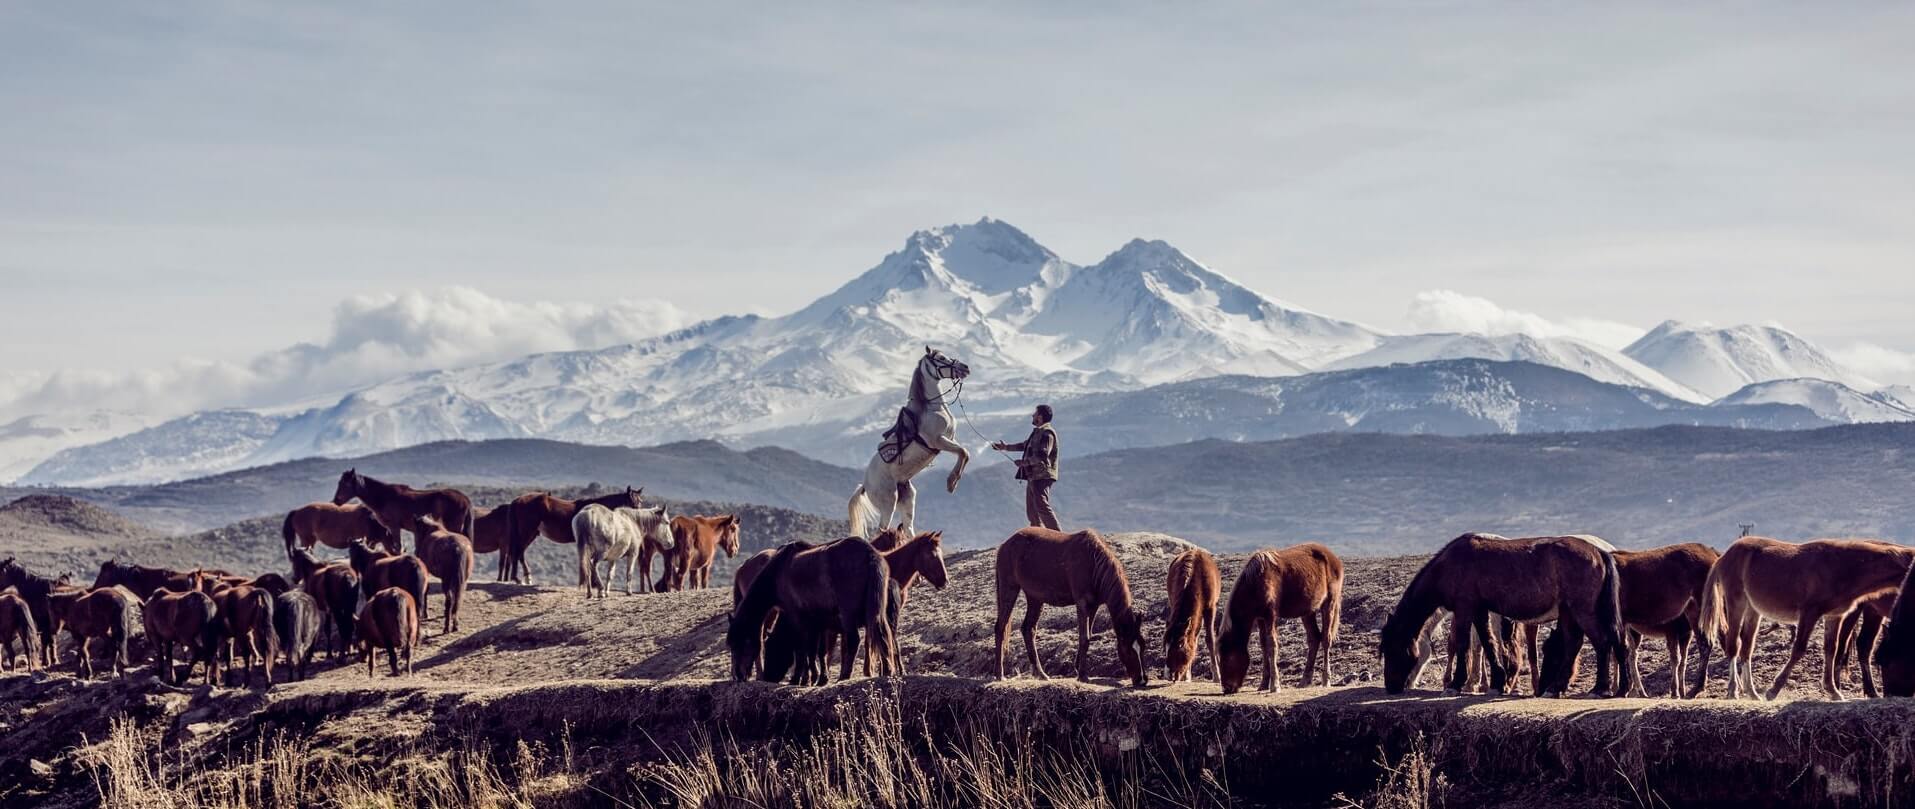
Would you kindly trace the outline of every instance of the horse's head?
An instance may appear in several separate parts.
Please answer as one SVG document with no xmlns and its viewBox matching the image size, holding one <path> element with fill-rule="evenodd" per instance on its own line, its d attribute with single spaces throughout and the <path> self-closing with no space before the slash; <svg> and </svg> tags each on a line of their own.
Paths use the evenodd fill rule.
<svg viewBox="0 0 1915 809">
<path fill-rule="evenodd" d="M 1220 685 L 1225 696 L 1240 691 L 1247 676 L 1250 661 L 1249 650 L 1249 627 L 1233 627 L 1227 614 L 1216 647 L 1217 663 Z M 1189 656 L 1194 658 L 1194 648 Z"/>
<path fill-rule="evenodd" d="M 402 548 L 399 533 L 388 527 L 368 507 L 366 511 L 367 517 L 367 532 L 366 541 L 384 548 L 388 552 L 396 555 L 402 552 Z"/>
<path fill-rule="evenodd" d="M 302 583 L 322 566 L 311 550 L 303 548 L 295 548 L 289 552 L 289 558 L 292 568 L 292 580 L 296 583 Z"/>
<path fill-rule="evenodd" d="M 746 682 L 751 678 L 753 668 L 759 661 L 762 639 L 764 616 L 760 614 L 751 619 L 735 612 L 730 620 L 725 641 L 731 654 L 732 674 L 735 681 Z"/>
<path fill-rule="evenodd" d="M 642 487 L 634 489 L 628 485 L 623 493 L 618 507 L 633 508 L 639 508 L 643 507 L 642 496 L 643 491 Z"/>
<path fill-rule="evenodd" d="M 888 552 L 895 549 L 901 545 L 907 536 L 905 524 L 901 522 L 894 526 L 885 528 L 869 541 L 873 548 L 881 552 Z"/>
<path fill-rule="evenodd" d="M 335 505 L 344 505 L 359 494 L 362 478 L 356 471 L 356 467 L 343 472 L 339 479 L 331 502 Z"/>
<path fill-rule="evenodd" d="M 932 531 L 919 534 L 913 542 L 924 546 L 920 552 L 918 566 L 918 572 L 937 589 L 943 589 L 947 584 L 948 576 L 941 550 L 941 531 Z"/>
<path fill-rule="evenodd" d="M 930 372 L 933 377 L 940 379 L 962 380 L 968 376 L 970 372 L 968 366 L 964 363 L 948 356 L 926 345 L 926 355 L 920 362 L 920 367 Z"/>
<path fill-rule="evenodd" d="M 719 532 L 718 544 L 726 553 L 728 558 L 734 558 L 739 551 L 741 521 L 737 514 L 731 514 L 724 517 L 719 524 Z"/>
<path fill-rule="evenodd" d="M 1422 622 L 1401 618 L 1401 613 L 1393 612 L 1381 631 L 1380 648 L 1384 665 L 1384 686 L 1387 694 L 1401 694 L 1407 686 L 1409 678 L 1416 667 L 1416 635 L 1420 631 Z"/>
<path fill-rule="evenodd" d="M 1133 686 L 1141 688 L 1149 682 L 1143 662 L 1145 655 L 1145 642 L 1142 631 L 1144 615 L 1133 607 L 1112 610 L 1112 622 L 1120 661 Z"/>
<path fill-rule="evenodd" d="M 116 560 L 106 560 L 101 563 L 100 569 L 93 586 L 95 588 L 106 587 L 121 583 L 124 573 L 122 565 Z"/>
</svg>

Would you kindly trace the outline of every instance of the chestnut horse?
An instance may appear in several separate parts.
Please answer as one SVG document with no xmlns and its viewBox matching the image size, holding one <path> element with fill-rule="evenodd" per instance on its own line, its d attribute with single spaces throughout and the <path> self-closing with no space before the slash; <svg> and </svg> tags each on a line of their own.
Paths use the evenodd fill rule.
<svg viewBox="0 0 1915 809">
<path fill-rule="evenodd" d="M 736 514 L 716 515 L 674 516 L 669 524 L 673 535 L 673 549 L 668 566 L 673 590 L 708 588 L 710 573 L 718 549 L 724 549 L 727 558 L 734 558 L 740 547 L 740 521 Z"/>
<path fill-rule="evenodd" d="M 279 648 L 285 655 L 284 665 L 290 679 L 304 680 L 321 623 L 322 614 L 314 598 L 302 591 L 291 591 L 275 596 L 273 615 L 275 634 Z"/>
<path fill-rule="evenodd" d="M 1610 691 L 1608 656 L 1622 652 L 1620 576 L 1614 556 L 1583 538 L 1571 536 L 1510 539 L 1468 532 L 1450 541 L 1419 570 L 1380 632 L 1386 692 L 1401 694 L 1418 664 L 1416 646 L 1427 619 L 1438 608 L 1452 613 L 1451 652 L 1453 660 L 1467 660 L 1473 628 L 1483 644 L 1492 693 L 1502 693 L 1508 681 L 1500 635 L 1490 632 L 1491 613 L 1529 624 L 1555 618 L 1567 633 L 1568 649 L 1577 650 L 1586 634 L 1598 651 L 1599 668 L 1595 693 L 1606 694 Z M 1541 694 L 1559 694 L 1568 687 L 1568 667 L 1541 672 Z M 1458 665 L 1446 683 L 1447 694 L 1461 690 L 1469 667 Z"/>
<path fill-rule="evenodd" d="M 374 676 L 376 649 L 387 649 L 391 676 L 396 677 L 401 673 L 400 659 L 403 654 L 405 675 L 412 675 L 412 652 L 420 639 L 419 606 L 408 591 L 399 587 L 389 587 L 378 591 L 367 600 L 357 614 L 358 630 L 367 660 L 369 678 Z"/>
<path fill-rule="evenodd" d="M 328 657 L 333 658 L 352 649 L 360 576 L 345 562 L 322 564 L 304 549 L 295 549 L 293 561 L 294 579 L 314 602 L 320 612 Z"/>
<path fill-rule="evenodd" d="M 1915 696 L 1915 592 L 1911 592 L 1911 580 L 1915 580 L 1915 566 L 1911 566 L 1911 571 L 1905 575 L 1897 590 L 1897 595 L 1892 605 L 1887 627 L 1874 654 L 1874 662 L 1882 668 L 1882 692 L 1893 697 Z"/>
<path fill-rule="evenodd" d="M 418 516 L 432 516 L 443 525 L 453 527 L 469 536 L 473 529 L 474 510 L 468 496 L 454 489 L 414 489 L 406 485 L 387 483 L 359 473 L 353 468 L 341 474 L 331 503 L 341 507 L 356 498 L 370 508 L 376 517 L 392 534 L 390 547 L 392 553 L 399 553 L 397 533 L 404 527 L 411 527 Z"/>
<path fill-rule="evenodd" d="M 1210 655 L 1213 678 L 1218 674 L 1218 659 L 1215 638 L 1215 622 L 1220 589 L 1220 575 L 1214 556 L 1204 549 L 1192 547 L 1171 560 L 1167 575 L 1168 609 L 1164 642 L 1166 675 L 1170 682 L 1191 680 L 1190 672 L 1196 659 L 1199 627 Z"/>
<path fill-rule="evenodd" d="M 26 660 L 26 669 L 29 673 L 42 666 L 38 628 L 25 599 L 20 596 L 16 588 L 9 587 L 0 591 L 0 665 L 0 670 L 12 671 L 14 658 L 13 645 L 17 636 Z"/>
<path fill-rule="evenodd" d="M 1815 625 L 1827 616 L 1843 617 L 1861 602 L 1901 581 L 1915 556 L 1915 549 L 1872 540 L 1817 540 L 1796 544 L 1759 536 L 1744 536 L 1732 544 L 1710 571 L 1701 611 L 1703 634 L 1718 638 L 1729 661 L 1729 698 L 1757 694 L 1750 664 L 1759 623 L 1763 617 L 1795 627 L 1790 655 L 1765 696 L 1771 701 L 1778 697 L 1794 667 L 1805 654 Z M 1833 700 L 1844 699 L 1836 685 L 1834 666 L 1838 637 L 1825 637 L 1824 693 Z M 1838 630 L 1838 622 L 1831 622 L 1824 631 Z"/>
<path fill-rule="evenodd" d="M 1614 554 L 1621 577 L 1622 615 L 1626 628 L 1627 664 L 1622 673 L 1622 690 L 1633 696 L 1647 696 L 1643 688 L 1638 653 L 1642 635 L 1653 632 L 1663 636 L 1670 659 L 1671 673 L 1670 697 L 1684 698 L 1683 686 L 1687 671 L 1689 639 L 1700 624 L 1700 609 L 1707 587 L 1708 575 L 1721 554 L 1701 543 L 1684 543 L 1641 551 L 1615 550 Z M 1704 688 L 1711 645 L 1707 634 L 1697 635 L 1699 656 L 1695 687 L 1686 694 L 1693 699 Z"/>
<path fill-rule="evenodd" d="M 128 662 L 128 645 L 134 630 L 137 601 L 130 592 L 120 587 L 109 587 L 89 590 L 75 587 L 64 587 L 53 590 L 48 597 L 48 607 L 54 632 L 64 628 L 75 639 L 80 659 L 79 668 L 85 678 L 91 678 L 94 673 L 93 660 L 87 645 L 91 638 L 101 638 L 107 641 L 114 672 L 124 676 Z"/>
<path fill-rule="evenodd" d="M 282 536 L 289 556 L 294 547 L 314 548 L 319 543 L 338 550 L 346 550 L 353 540 L 363 540 L 380 545 L 394 553 L 401 552 L 400 539 L 396 530 L 389 530 L 371 508 L 361 503 L 336 504 L 332 502 L 319 501 L 291 510 L 282 522 Z"/>
<path fill-rule="evenodd" d="M 1891 617 L 1894 603 L 1900 592 L 1898 587 L 1881 590 L 1863 600 L 1858 607 L 1840 620 L 1837 629 L 1838 644 L 1835 664 L 1837 687 L 1842 687 L 1852 648 L 1859 652 L 1857 657 L 1864 694 L 1870 698 L 1880 697 L 1873 674 L 1872 653 L 1884 621 Z M 1838 620 L 1831 616 L 1825 619 L 1825 640 L 1828 623 Z M 1855 630 L 1860 629 L 1859 639 Z"/>
<path fill-rule="evenodd" d="M 1257 551 L 1248 560 L 1234 587 L 1225 610 L 1220 642 L 1216 651 L 1222 692 L 1229 695 L 1241 689 L 1249 666 L 1249 641 L 1252 630 L 1258 632 L 1262 652 L 1263 670 L 1260 690 L 1279 691 L 1277 664 L 1277 626 L 1283 618 L 1301 618 L 1306 633 L 1307 652 L 1299 687 L 1309 687 L 1320 660 L 1323 686 L 1330 685 L 1329 653 L 1339 630 L 1343 577 L 1342 561 L 1326 546 L 1316 543 L 1305 543 L 1281 550 L 1267 549 Z"/>
<path fill-rule="evenodd" d="M 897 658 L 891 624 L 887 621 L 889 577 L 882 556 L 864 539 L 852 537 L 817 546 L 797 542 L 784 544 L 758 574 L 732 616 L 726 636 L 735 680 L 748 680 L 760 661 L 767 617 L 774 608 L 780 612 L 779 624 L 796 622 L 806 638 L 820 638 L 833 627 L 842 632 L 840 680 L 849 679 L 862 630 L 878 653 L 880 675 L 891 676 Z"/>
<path fill-rule="evenodd" d="M 586 505 L 597 504 L 613 509 L 643 507 L 642 496 L 643 488 L 634 489 L 628 486 L 623 492 L 577 500 L 568 500 L 543 492 L 527 493 L 513 500 L 508 511 L 508 547 L 511 557 L 508 563 L 508 575 L 515 573 L 522 574 L 524 583 L 531 584 L 531 573 L 523 555 L 541 535 L 555 543 L 570 544 L 575 542 L 572 523 L 578 509 Z"/>
<path fill-rule="evenodd" d="M 995 560 L 997 607 L 995 633 L 998 679 L 1007 677 L 1004 650 L 1011 614 L 1021 592 L 1026 600 L 1026 613 L 1021 629 L 1034 677 L 1048 679 L 1042 668 L 1035 645 L 1035 630 L 1044 606 L 1076 606 L 1078 639 L 1076 663 L 1078 680 L 1089 682 L 1087 661 L 1092 620 L 1100 605 L 1111 615 L 1119 661 L 1135 688 L 1148 683 L 1143 663 L 1146 647 L 1141 632 L 1143 617 L 1133 606 L 1129 583 L 1121 562 L 1107 543 L 1094 529 L 1070 533 L 1032 526 L 1016 532 L 998 547 Z"/>
<path fill-rule="evenodd" d="M 141 611 L 147 642 L 151 646 L 156 667 L 161 681 L 181 684 L 190 679 L 195 664 L 205 662 L 206 682 L 209 686 L 218 683 L 217 652 L 221 636 L 221 626 L 214 598 L 193 587 L 183 592 L 164 590 L 156 591 L 147 598 Z M 177 671 L 174 655 L 174 644 L 182 646 L 190 654 L 186 671 L 183 676 Z"/>
<path fill-rule="evenodd" d="M 423 562 L 414 555 L 392 555 L 371 549 L 364 542 L 354 542 L 349 549 L 350 565 L 361 579 L 359 591 L 363 594 L 377 593 L 389 587 L 398 587 L 407 591 L 412 597 L 415 608 L 421 610 L 415 621 L 422 626 L 428 617 L 426 599 L 429 572 Z"/>
<path fill-rule="evenodd" d="M 66 576 L 55 579 L 34 574 L 24 568 L 12 556 L 0 561 L 0 588 L 13 588 L 28 606 L 30 616 L 39 634 L 39 649 L 42 667 L 51 667 L 55 661 L 55 630 L 50 609 L 50 595 L 54 589 L 66 584 Z"/>
<path fill-rule="evenodd" d="M 428 573 L 440 580 L 445 603 L 443 634 L 458 630 L 458 618 L 463 599 L 474 566 L 474 551 L 470 540 L 462 534 L 449 530 L 430 517 L 420 517 L 412 529 L 416 538 L 415 548 Z"/>
<path fill-rule="evenodd" d="M 920 577 L 929 582 L 935 589 L 941 590 L 947 585 L 948 577 L 941 551 L 941 531 L 922 532 L 908 539 L 903 539 L 905 527 L 900 525 L 882 532 L 870 542 L 884 556 L 891 579 L 900 586 L 900 607 L 907 601 L 911 585 Z"/>
<path fill-rule="evenodd" d="M 266 685 L 272 685 L 274 659 L 278 652 L 274 616 L 274 597 L 266 590 L 248 585 L 238 585 L 221 589 L 212 596 L 218 607 L 219 622 L 223 628 L 223 638 L 229 678 L 238 660 L 244 658 L 244 666 L 239 673 L 240 686 L 251 682 L 256 660 L 262 662 Z"/>
</svg>

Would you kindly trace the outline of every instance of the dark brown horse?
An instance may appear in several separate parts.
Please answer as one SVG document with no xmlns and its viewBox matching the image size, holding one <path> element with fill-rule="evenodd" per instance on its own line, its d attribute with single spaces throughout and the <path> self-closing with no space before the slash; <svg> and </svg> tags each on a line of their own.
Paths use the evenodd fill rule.
<svg viewBox="0 0 1915 809">
<path fill-rule="evenodd" d="M 1120 663 L 1135 688 L 1148 683 L 1144 667 L 1145 645 L 1141 632 L 1143 617 L 1133 606 L 1130 588 L 1123 566 L 1104 539 L 1093 529 L 1068 533 L 1033 526 L 1014 533 L 998 547 L 995 561 L 997 606 L 995 632 L 998 678 L 1006 678 L 1005 647 L 1011 615 L 1020 593 L 1025 596 L 1026 610 L 1022 631 L 1033 675 L 1046 680 L 1035 645 L 1035 630 L 1044 606 L 1075 606 L 1077 611 L 1078 644 L 1076 662 L 1078 680 L 1088 682 L 1088 655 L 1091 623 L 1100 606 L 1110 613 Z"/>
<path fill-rule="evenodd" d="M 1886 629 L 1874 654 L 1874 661 L 1882 670 L 1882 689 L 1890 697 L 1904 697 L 1915 696 L 1915 592 L 1910 582 L 1915 579 L 1915 565 L 1898 586 Z"/>
<path fill-rule="evenodd" d="M 1308 688 L 1320 660 L 1323 686 L 1330 685 L 1329 654 L 1339 629 L 1344 565 L 1325 545 L 1307 543 L 1280 550 L 1262 549 L 1251 556 L 1235 584 L 1226 608 L 1220 642 L 1216 651 L 1223 694 L 1234 693 L 1242 687 L 1249 665 L 1249 641 L 1252 630 L 1257 632 L 1261 641 L 1263 668 L 1261 690 L 1274 691 L 1280 688 L 1277 676 L 1277 624 L 1284 618 L 1301 618 L 1307 637 L 1307 654 L 1299 686 Z"/>
<path fill-rule="evenodd" d="M 148 599 L 160 590 L 183 592 L 196 588 L 196 571 L 179 571 L 122 563 L 116 560 L 110 560 L 102 562 L 92 588 L 119 586 L 125 587 L 141 600 Z M 206 571 L 209 578 L 221 575 L 220 571 Z"/>
<path fill-rule="evenodd" d="M 445 601 L 443 634 L 458 630 L 458 618 L 464 595 L 472 572 L 474 551 L 468 537 L 447 529 L 429 517 L 422 517 L 413 529 L 417 540 L 416 549 L 428 572 L 440 580 Z"/>
<path fill-rule="evenodd" d="M 1756 691 L 1750 664 L 1758 625 L 1763 617 L 1796 627 L 1790 655 L 1765 697 L 1773 701 L 1785 686 L 1793 668 L 1805 654 L 1815 626 L 1828 616 L 1842 617 L 1880 591 L 1900 583 L 1915 556 L 1915 549 L 1873 540 L 1817 540 L 1796 544 L 1758 536 L 1743 536 L 1733 543 L 1711 570 L 1701 612 L 1703 633 L 1720 641 L 1730 661 L 1729 698 Z M 1844 699 L 1834 679 L 1834 661 L 1840 638 L 1826 637 L 1822 686 L 1829 699 Z M 1824 629 L 1839 629 L 1839 620 Z"/>
<path fill-rule="evenodd" d="M 0 590 L 0 663 L 4 664 L 3 670 L 12 671 L 14 657 L 13 646 L 15 639 L 19 640 L 26 662 L 26 669 L 29 673 L 42 666 L 38 628 L 27 603 L 16 588 L 10 587 Z"/>
<path fill-rule="evenodd" d="M 1596 648 L 1600 665 L 1595 693 L 1607 695 L 1610 691 L 1608 656 L 1622 652 L 1620 576 L 1614 556 L 1580 537 L 1547 537 L 1514 539 L 1471 533 L 1453 539 L 1420 569 L 1385 623 L 1380 636 L 1386 692 L 1401 693 L 1417 665 L 1416 643 L 1427 619 L 1437 608 L 1451 611 L 1451 658 L 1467 661 L 1473 628 L 1486 648 L 1485 661 L 1493 693 L 1502 693 L 1508 681 L 1500 635 L 1490 630 L 1491 612 L 1527 624 L 1555 618 L 1568 632 L 1568 650 L 1579 649 L 1585 634 Z M 1559 694 L 1568 687 L 1569 669 L 1543 670 L 1541 679 L 1542 695 Z M 1446 692 L 1455 693 L 1463 687 L 1468 666 L 1457 665 L 1446 683 Z"/>
<path fill-rule="evenodd" d="M 50 611 L 50 595 L 53 590 L 66 584 L 68 578 L 64 575 L 56 579 L 38 575 L 26 570 L 12 556 L 0 561 L 0 588 L 14 588 L 17 594 L 27 603 L 30 615 L 39 634 L 39 647 L 42 667 L 50 667 L 54 664 L 55 652 L 55 631 Z"/>
<path fill-rule="evenodd" d="M 49 610 L 54 631 L 64 629 L 74 638 L 80 658 L 79 669 L 87 679 L 94 675 L 93 661 L 88 647 L 90 639 L 99 638 L 107 642 L 114 672 L 124 676 L 128 662 L 128 646 L 134 631 L 137 600 L 125 588 L 111 587 L 90 590 L 76 587 L 54 589 L 49 595 Z"/>
<path fill-rule="evenodd" d="M 380 520 L 372 508 L 360 503 L 336 504 L 332 502 L 320 501 L 296 508 L 288 513 L 282 524 L 282 535 L 289 555 L 295 547 L 312 548 L 319 544 L 343 551 L 356 539 L 382 546 L 394 554 L 401 551 L 399 535 Z"/>
<path fill-rule="evenodd" d="M 585 505 L 596 504 L 615 510 L 622 508 L 643 508 L 642 487 L 637 489 L 627 487 L 623 492 L 577 500 L 568 500 L 543 492 L 533 492 L 522 495 L 511 502 L 508 512 L 509 571 L 522 575 L 523 581 L 529 584 L 532 580 L 529 567 L 525 561 L 525 552 L 542 535 L 554 543 L 571 544 L 575 542 L 572 529 L 572 521 L 578 510 Z"/>
<path fill-rule="evenodd" d="M 360 590 L 362 594 L 373 594 L 390 587 L 399 587 L 412 595 L 414 606 L 421 611 L 415 620 L 422 625 L 427 618 L 426 598 L 429 572 L 423 562 L 414 555 L 390 555 L 370 548 L 363 543 L 354 543 L 349 550 L 351 567 L 361 577 Z"/>
<path fill-rule="evenodd" d="M 780 612 L 779 623 L 797 622 L 807 638 L 823 638 L 825 632 L 834 629 L 842 633 L 840 680 L 849 678 L 859 645 L 861 629 L 878 652 L 880 675 L 891 676 L 896 658 L 892 626 L 887 622 L 889 578 L 882 556 L 863 539 L 853 537 L 814 547 L 804 543 L 790 543 L 780 548 L 751 584 L 746 596 L 734 611 L 727 634 L 734 679 L 746 681 L 759 665 L 767 617 L 774 608 Z"/>
<path fill-rule="evenodd" d="M 1199 629 L 1210 655 L 1213 677 L 1218 674 L 1215 622 L 1220 590 L 1220 575 L 1214 556 L 1204 549 L 1194 547 L 1181 553 L 1171 561 L 1167 574 L 1168 614 L 1164 641 L 1166 650 L 1166 678 L 1172 682 L 1189 680 L 1192 667 L 1197 655 Z"/>
<path fill-rule="evenodd" d="M 346 562 L 322 564 L 306 550 L 296 548 L 293 561 L 294 579 L 319 608 L 329 659 L 352 650 L 360 577 Z"/>
<path fill-rule="evenodd" d="M 719 549 L 724 550 L 728 559 L 735 557 L 740 545 L 740 521 L 736 514 L 724 515 L 673 516 L 670 524 L 674 540 L 674 547 L 669 567 L 672 590 L 701 589 L 709 586 L 710 572 Z"/>
<path fill-rule="evenodd" d="M 510 555 L 511 503 L 508 502 L 479 513 L 474 519 L 473 532 L 470 539 L 475 556 L 491 553 L 498 553 L 498 562 L 495 580 L 502 582 L 509 581 Z"/>
<path fill-rule="evenodd" d="M 375 649 L 387 649 L 391 675 L 396 678 L 401 672 L 401 654 L 404 662 L 404 674 L 412 675 L 412 651 L 420 639 L 419 608 L 408 591 L 398 587 L 388 587 L 373 594 L 359 611 L 357 618 L 359 635 L 363 643 L 368 667 L 368 678 L 374 677 Z"/>
<path fill-rule="evenodd" d="M 901 606 L 907 601 L 911 585 L 920 577 L 929 582 L 936 589 L 942 590 L 946 585 L 948 577 L 941 551 L 941 531 L 922 532 L 906 540 L 904 524 L 880 532 L 870 543 L 884 556 L 891 579 L 899 584 Z"/>
<path fill-rule="evenodd" d="M 278 651 L 274 618 L 274 597 L 266 590 L 248 585 L 236 585 L 221 589 L 213 595 L 223 632 L 224 657 L 227 661 L 228 675 L 232 676 L 232 668 L 241 658 L 245 661 L 238 674 L 241 686 L 251 683 L 256 661 L 263 664 L 264 682 L 270 686 L 273 680 L 273 665 Z"/>
<path fill-rule="evenodd" d="M 371 508 L 377 519 L 394 534 L 392 550 L 398 552 L 396 535 L 401 528 L 413 526 L 416 517 L 429 516 L 468 535 L 472 532 L 473 508 L 467 495 L 453 489 L 414 489 L 405 485 L 384 482 L 349 469 L 341 475 L 332 500 L 333 505 L 344 505 L 355 498 Z"/>
<path fill-rule="evenodd" d="M 157 672 L 162 681 L 181 684 L 190 679 L 195 665 L 205 663 L 206 682 L 209 686 L 218 683 L 218 652 L 222 629 L 215 600 L 194 586 L 183 592 L 168 590 L 157 590 L 147 598 L 141 611 L 147 642 L 151 647 Z M 188 651 L 188 665 L 183 675 L 177 671 L 174 650 L 176 644 Z"/>
<path fill-rule="evenodd" d="M 1642 635 L 1654 632 L 1664 638 L 1671 662 L 1671 697 L 1682 698 L 1688 662 L 1688 641 L 1700 622 L 1700 611 L 1709 572 L 1721 554 L 1701 543 L 1684 543 L 1641 551 L 1617 550 L 1614 554 L 1621 577 L 1622 616 L 1626 628 L 1627 663 L 1622 675 L 1622 690 L 1634 696 L 1647 696 L 1643 688 L 1638 653 Z M 1694 688 L 1686 696 L 1693 697 L 1704 688 L 1711 645 L 1707 635 L 1698 635 L 1698 674 Z"/>
<path fill-rule="evenodd" d="M 734 573 L 734 583 L 732 591 L 734 611 L 742 602 L 752 583 L 775 554 L 778 549 L 766 549 L 758 552 L 739 565 Z"/>
<path fill-rule="evenodd" d="M 322 620 L 322 613 L 315 599 L 304 591 L 291 591 L 275 596 L 273 615 L 275 634 L 279 648 L 285 656 L 284 664 L 290 679 L 304 680 Z"/>
</svg>

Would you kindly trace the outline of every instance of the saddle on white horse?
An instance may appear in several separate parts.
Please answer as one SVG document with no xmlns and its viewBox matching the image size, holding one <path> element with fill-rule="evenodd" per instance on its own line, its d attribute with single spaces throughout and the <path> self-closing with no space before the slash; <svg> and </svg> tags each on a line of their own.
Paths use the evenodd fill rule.
<svg viewBox="0 0 1915 809">
<path fill-rule="evenodd" d="M 915 443 L 924 447 L 934 455 L 940 451 L 928 442 L 921 433 L 922 413 L 908 406 L 900 409 L 897 419 L 893 426 L 883 434 L 878 449 L 879 457 L 886 463 L 895 463 L 910 444 Z"/>
</svg>

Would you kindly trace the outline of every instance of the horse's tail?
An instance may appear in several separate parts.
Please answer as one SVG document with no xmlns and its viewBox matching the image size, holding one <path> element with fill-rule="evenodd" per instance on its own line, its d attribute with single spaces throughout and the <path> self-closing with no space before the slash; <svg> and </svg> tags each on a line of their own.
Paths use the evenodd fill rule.
<svg viewBox="0 0 1915 809">
<path fill-rule="evenodd" d="M 463 533 L 469 541 L 474 535 L 476 519 L 476 508 L 468 501 L 464 509 Z"/>
<path fill-rule="evenodd" d="M 579 585 L 585 588 L 587 597 L 591 597 L 591 584 L 590 579 L 596 575 L 596 564 L 589 562 L 590 554 L 588 547 L 587 532 L 579 532 L 575 524 L 574 533 L 574 542 L 578 556 L 578 573 Z"/>
<path fill-rule="evenodd" d="M 1604 568 L 1603 578 L 1596 605 L 1599 627 L 1604 643 L 1619 654 L 1622 647 L 1624 626 L 1621 614 L 1619 567 L 1612 552 L 1601 552 Z"/>
<path fill-rule="evenodd" d="M 895 640 L 892 635 L 892 624 L 889 619 L 890 607 L 890 578 L 883 557 L 873 550 L 870 557 L 871 563 L 867 579 L 866 594 L 867 640 L 869 652 L 875 653 L 879 661 L 880 673 L 887 676 L 896 673 L 893 667 Z"/>
<path fill-rule="evenodd" d="M 292 560 L 292 553 L 295 536 L 294 519 L 296 511 L 289 511 L 282 525 L 282 535 L 285 545 L 288 560 Z"/>
<path fill-rule="evenodd" d="M 850 499 L 848 505 L 848 515 L 849 529 L 851 536 L 866 537 L 869 529 L 879 518 L 876 507 L 871 503 L 864 484 L 860 484 Z"/>
<path fill-rule="evenodd" d="M 111 637 L 116 668 L 122 673 L 130 663 L 130 642 L 136 630 L 135 608 L 140 602 L 128 593 L 124 609 L 120 609 Z M 81 654 L 85 654 L 84 641 L 82 641 Z"/>
<path fill-rule="evenodd" d="M 1698 628 L 1701 638 L 1714 641 L 1721 648 L 1727 649 L 1725 604 L 1726 600 L 1727 572 L 1720 558 L 1711 568 L 1706 578 L 1699 610 L 1700 624 Z"/>
<path fill-rule="evenodd" d="M 1342 599 L 1343 581 L 1340 574 L 1329 581 L 1328 596 L 1323 607 L 1323 621 L 1325 636 L 1325 658 L 1327 661 L 1328 649 L 1335 644 L 1340 630 L 1340 619 Z"/>
</svg>

